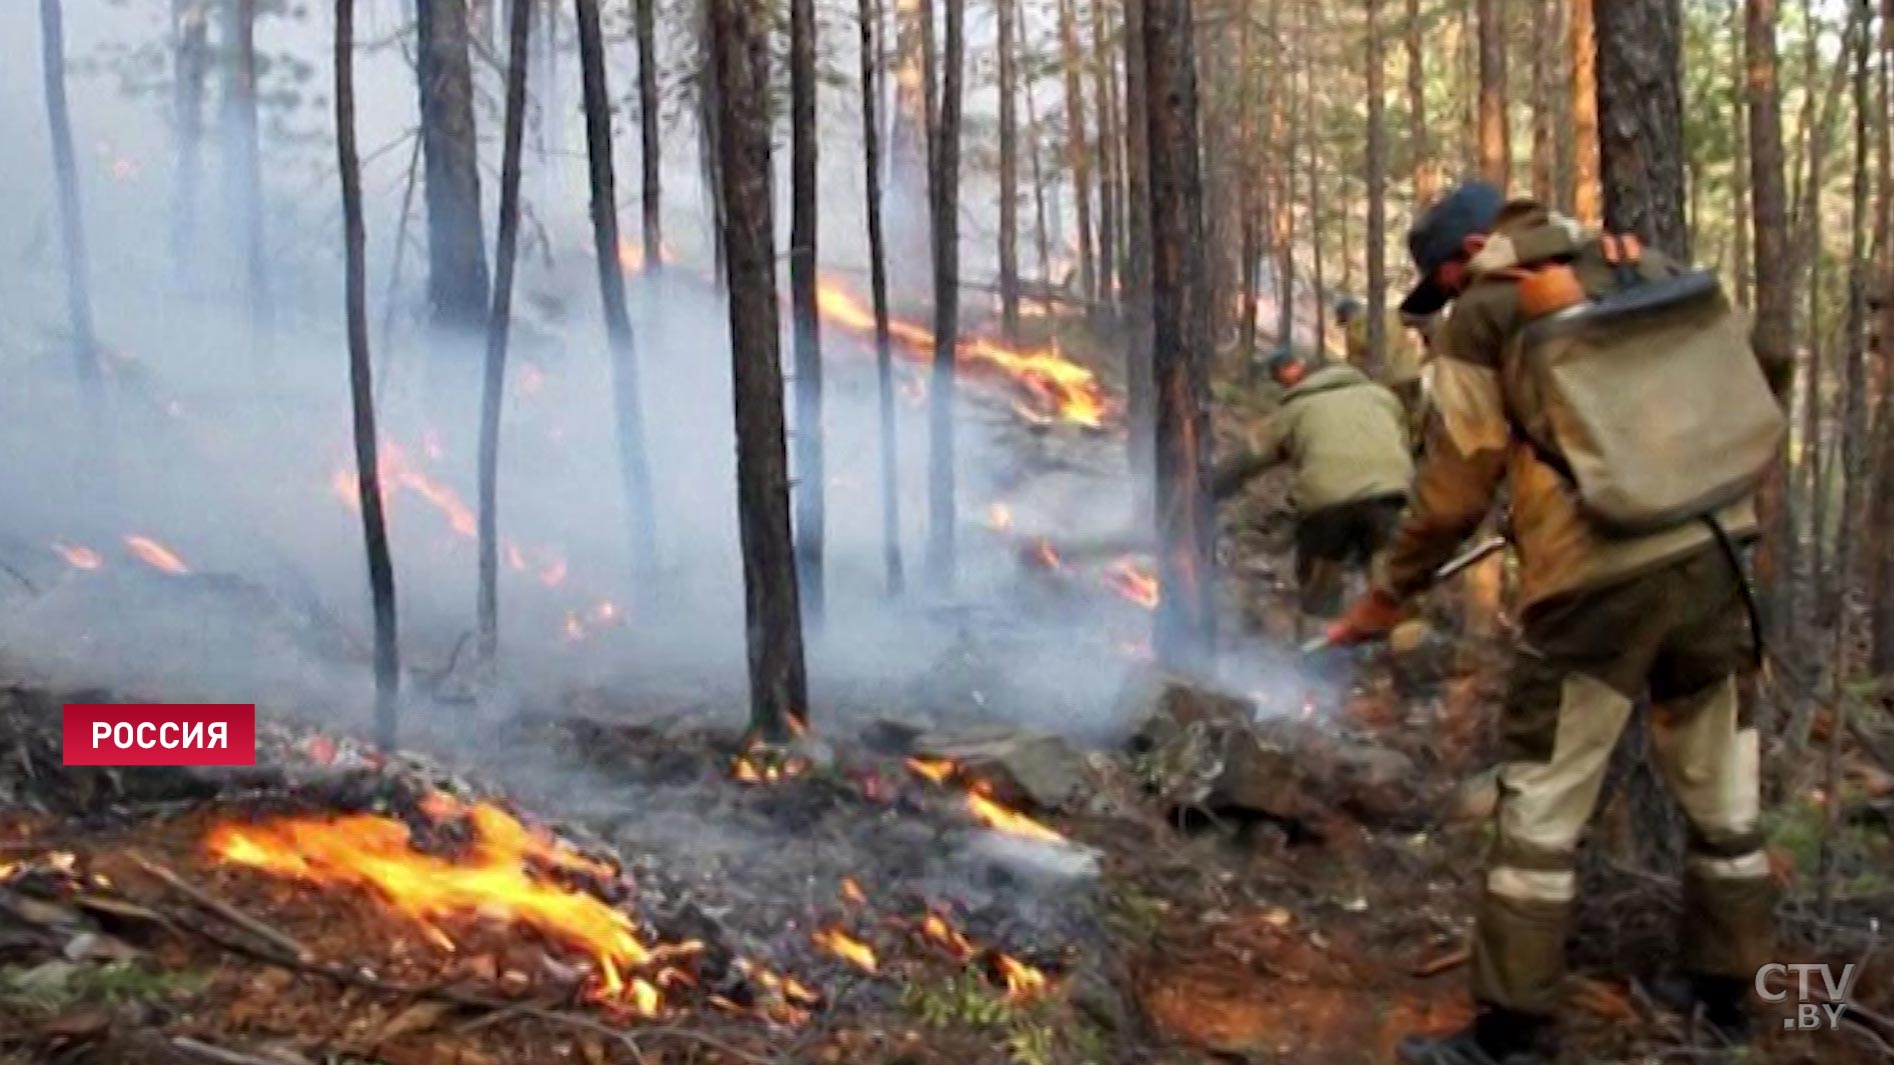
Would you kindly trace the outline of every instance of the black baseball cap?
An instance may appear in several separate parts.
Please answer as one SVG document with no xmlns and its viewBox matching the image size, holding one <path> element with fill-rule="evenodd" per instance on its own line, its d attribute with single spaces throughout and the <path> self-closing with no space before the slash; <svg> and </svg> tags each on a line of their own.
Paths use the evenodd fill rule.
<svg viewBox="0 0 1894 1065">
<path fill-rule="evenodd" d="M 1489 232 L 1504 206 L 1505 196 L 1496 186 L 1483 181 L 1464 182 L 1428 208 L 1409 230 L 1408 244 L 1411 257 L 1421 279 L 1400 305 L 1401 312 L 1411 315 L 1430 315 L 1439 311 L 1452 297 L 1436 280 L 1435 273 L 1439 267 L 1462 254 L 1467 236 Z"/>
</svg>

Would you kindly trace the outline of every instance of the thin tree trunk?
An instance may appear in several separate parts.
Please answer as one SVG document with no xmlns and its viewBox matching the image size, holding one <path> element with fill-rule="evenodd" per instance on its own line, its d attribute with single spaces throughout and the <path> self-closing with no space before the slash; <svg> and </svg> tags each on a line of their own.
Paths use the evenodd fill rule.
<svg viewBox="0 0 1894 1065">
<path fill-rule="evenodd" d="M 44 91 L 58 199 L 61 240 L 65 256 L 69 321 L 78 380 L 95 404 L 102 400 L 102 380 L 93 321 L 89 280 L 89 260 L 77 173 L 65 79 L 63 13 L 60 0 L 40 0 Z"/>
<path fill-rule="evenodd" d="M 179 277 L 191 276 L 199 257 L 192 244 L 198 236 L 197 205 L 201 163 L 205 83 L 209 66 L 207 0 L 174 0 L 175 74 L 174 113 L 178 158 L 173 200 L 171 244 L 175 268 Z"/>
<path fill-rule="evenodd" d="M 1753 346 L 1778 398 L 1787 398 L 1794 371 L 1793 342 L 1793 291 L 1788 258 L 1787 201 L 1784 173 L 1776 28 L 1777 0 L 1745 0 L 1746 78 L 1756 284 Z M 1754 558 L 1755 578 L 1766 603 L 1778 607 L 1786 590 L 1784 577 L 1794 572 L 1794 545 L 1788 509 L 1786 464 L 1778 462 L 1758 491 L 1758 510 L 1765 534 Z M 1778 642 L 1786 633 L 1783 611 L 1771 609 L 1771 639 Z"/>
<path fill-rule="evenodd" d="M 1313 48 L 1305 44 L 1303 55 L 1303 99 L 1308 195 L 1308 211 L 1310 220 L 1311 274 L 1314 288 L 1315 350 L 1325 356 L 1327 352 L 1328 295 L 1324 273 L 1324 200 L 1320 153 L 1321 141 L 1317 119 Z M 1306 34 L 1312 30 L 1310 12 L 1304 12 L 1303 30 Z"/>
<path fill-rule="evenodd" d="M 348 336 L 353 433 L 359 510 L 362 518 L 373 618 L 377 742 L 385 753 L 396 747 L 399 674 L 395 586 L 380 485 L 365 293 L 366 261 L 360 169 L 356 141 L 353 72 L 354 0 L 336 0 L 334 58 L 338 168 L 342 193 L 345 241 L 345 296 Z"/>
<path fill-rule="evenodd" d="M 710 0 L 714 68 L 723 110 L 719 138 L 724 204 L 726 284 L 733 365 L 740 537 L 743 553 L 752 734 L 768 743 L 784 743 L 807 718 L 807 689 L 797 578 L 791 532 L 770 182 L 770 144 L 766 84 L 759 78 L 768 43 L 767 10 L 752 0 Z"/>
<path fill-rule="evenodd" d="M 655 29 L 657 0 L 632 0 L 638 57 L 639 108 L 642 188 L 641 205 L 645 270 L 656 276 L 663 268 L 661 153 L 658 77 L 658 58 Z M 531 0 L 515 0 L 524 3 Z"/>
<path fill-rule="evenodd" d="M 1367 158 L 1366 279 L 1367 329 L 1370 367 L 1378 371 L 1386 358 L 1386 217 L 1387 155 L 1385 121 L 1385 57 L 1380 21 L 1380 0 L 1366 0 L 1368 70 L 1367 75 Z"/>
<path fill-rule="evenodd" d="M 1072 178 L 1078 230 L 1078 265 L 1081 293 L 1086 300 L 1095 300 L 1098 295 L 1097 280 L 1098 276 L 1091 201 L 1090 167 L 1082 89 L 1080 78 L 1080 57 L 1076 25 L 1075 0 L 1057 0 L 1058 31 L 1060 38 L 1066 109 L 1066 150 Z"/>
<path fill-rule="evenodd" d="M 1027 79 L 1024 92 L 1029 132 L 1029 154 L 1033 183 L 1035 222 L 1035 240 L 1039 278 L 1042 290 L 1049 293 L 1053 285 L 1050 239 L 1045 183 L 1040 148 L 1044 134 L 1037 115 L 1032 79 Z M 1049 300 L 1046 305 L 1049 311 L 1051 305 Z"/>
<path fill-rule="evenodd" d="M 1751 308 L 1754 284 L 1751 261 L 1750 163 L 1748 153 L 1749 138 L 1746 83 L 1747 51 L 1744 39 L 1744 0 L 1731 0 L 1731 41 L 1732 61 L 1730 99 L 1732 122 L 1731 134 L 1734 158 L 1731 176 L 1732 273 L 1735 301 L 1744 310 Z"/>
<path fill-rule="evenodd" d="M 1563 0 L 1554 0 L 1550 4 L 1549 21 L 1543 26 L 1534 27 L 1532 32 L 1542 37 L 1539 43 L 1546 57 L 1547 83 L 1544 91 L 1551 120 L 1550 204 L 1569 215 L 1573 209 L 1575 137 L 1573 127 L 1570 88 L 1572 76 L 1572 58 L 1568 41 L 1571 6 Z"/>
<path fill-rule="evenodd" d="M 1018 193 L 1018 162 L 1016 96 L 1018 75 L 1017 50 L 1015 39 L 1019 0 L 996 0 L 998 32 L 999 210 L 998 262 L 1003 334 L 1009 344 L 1019 343 Z"/>
<path fill-rule="evenodd" d="M 1424 33 L 1420 0 L 1406 0 L 1405 25 L 1405 47 L 1408 105 L 1408 136 L 1414 200 L 1417 207 L 1431 203 L 1437 194 L 1439 183 L 1438 163 L 1432 157 L 1428 132 L 1426 95 Z"/>
<path fill-rule="evenodd" d="M 1115 169 L 1113 144 L 1116 136 L 1108 87 L 1110 82 L 1104 7 L 1104 0 L 1091 0 L 1090 25 L 1092 36 L 1091 72 L 1093 76 L 1095 128 L 1097 148 L 1099 225 L 1097 251 L 1097 301 L 1108 307 L 1116 307 L 1116 263 L 1118 240 L 1117 198 L 1113 191 Z"/>
<path fill-rule="evenodd" d="M 956 473 L 955 468 L 954 412 L 956 395 L 955 362 L 958 343 L 958 193 L 962 98 L 964 0 L 946 0 L 939 111 L 932 183 L 935 287 L 933 364 L 930 384 L 929 533 L 927 565 L 930 584 L 938 593 L 950 590 L 955 576 Z"/>
<path fill-rule="evenodd" d="M 489 285 L 480 212 L 479 178 L 466 0 L 434 0 L 417 5 L 418 50 L 417 61 L 429 228 L 429 298 L 435 325 L 448 333 L 470 336 L 480 333 L 488 303 Z"/>
<path fill-rule="evenodd" d="M 825 517 L 825 478 L 820 319 L 817 308 L 817 270 L 818 258 L 816 97 L 817 93 L 815 0 L 790 0 L 791 178 L 791 246 L 789 252 L 794 348 L 795 405 L 794 458 L 795 544 L 802 604 L 808 624 L 819 626 L 824 612 L 823 548 Z"/>
<path fill-rule="evenodd" d="M 1598 115 L 1597 55 L 1593 0 L 1572 0 L 1569 9 L 1569 42 L 1572 61 L 1572 126 L 1574 134 L 1574 155 L 1572 201 L 1575 218 L 1586 226 L 1598 226 L 1603 218 L 1602 192 L 1600 185 L 1600 141 Z"/>
<path fill-rule="evenodd" d="M 488 321 L 478 452 L 478 576 L 477 629 L 480 660 L 488 670 L 494 668 L 498 646 L 498 562 L 497 503 L 500 426 L 519 230 L 521 176 L 531 16 L 530 5 L 523 0 L 515 0 L 510 16 L 502 169 L 493 300 Z"/>
<path fill-rule="evenodd" d="M 1251 176 L 1258 174 L 1256 83 L 1259 65 L 1255 52 L 1251 0 L 1242 0 L 1235 13 L 1239 20 L 1237 76 L 1239 80 L 1237 118 L 1237 164 L 1243 179 L 1236 182 L 1239 260 L 1237 272 L 1240 284 L 1237 357 L 1245 367 L 1256 365 L 1257 259 L 1260 253 L 1257 217 L 1257 181 Z"/>
<path fill-rule="evenodd" d="M 1555 20 L 1559 5 L 1556 0 L 1536 0 L 1531 28 L 1544 27 L 1549 31 L 1530 36 L 1532 129 L 1530 168 L 1531 195 L 1537 202 L 1547 205 L 1555 204 L 1553 177 L 1554 165 L 1554 128 L 1556 121 L 1553 99 L 1556 88 L 1553 78 L 1554 60 L 1560 41 L 1548 30 Z"/>
<path fill-rule="evenodd" d="M 242 271 L 251 318 L 251 342 L 253 353 L 267 352 L 273 327 L 267 251 L 264 241 L 257 91 L 257 57 L 255 45 L 256 0 L 230 0 L 226 18 L 228 66 L 223 108 L 223 132 L 226 156 L 226 195 L 236 211 L 240 231 Z"/>
<path fill-rule="evenodd" d="M 1503 0 L 1478 0 L 1479 70 L 1479 171 L 1483 178 L 1503 189 L 1509 188 L 1511 164 L 1510 135 L 1507 104 L 1506 25 Z"/>
<path fill-rule="evenodd" d="M 1281 0 L 1272 0 L 1271 16 L 1272 38 L 1278 42 L 1272 126 L 1275 136 L 1275 172 L 1279 175 L 1274 242 L 1277 250 L 1278 294 L 1277 344 L 1293 345 L 1295 333 L 1295 286 L 1297 271 L 1295 252 L 1295 211 L 1302 108 L 1297 106 L 1297 68 L 1276 29 L 1279 22 Z"/>
<path fill-rule="evenodd" d="M 1596 26 L 1600 155 L 1606 223 L 1614 231 L 1637 234 L 1646 244 L 1686 262 L 1692 257 L 1687 223 L 1681 85 L 1681 0 L 1619 0 L 1599 6 Z"/>
<path fill-rule="evenodd" d="M 1158 538 L 1161 597 L 1156 620 L 1155 649 L 1160 660 L 1174 668 L 1205 668 L 1213 662 L 1215 651 L 1214 511 L 1207 486 L 1211 439 L 1208 415 L 1211 307 L 1207 306 L 1202 212 L 1203 190 L 1198 172 L 1197 95 L 1191 0 L 1148 0 L 1143 12 L 1148 118 L 1148 145 L 1154 265 L 1153 280 L 1156 488 L 1154 521 Z"/>
<path fill-rule="evenodd" d="M 1149 101 L 1143 13 L 1147 0 L 1125 0 L 1125 40 L 1127 215 L 1128 238 L 1126 311 L 1127 440 L 1133 487 L 1133 521 L 1143 523 L 1154 507 L 1155 454 L 1153 448 L 1156 418 L 1153 371 L 1152 264 L 1153 249 L 1151 183 L 1149 164 Z M 1131 530 L 1134 534 L 1150 532 L 1148 525 Z"/>
<path fill-rule="evenodd" d="M 619 247 L 611 125 L 611 106 L 606 77 L 598 0 L 575 0 L 589 169 L 594 246 L 608 344 L 612 362 L 612 388 L 619 466 L 626 497 L 630 556 L 635 572 L 644 576 L 656 571 L 655 519 L 648 461 L 644 447 L 642 413 L 636 351 L 627 309 Z"/>
<path fill-rule="evenodd" d="M 1880 309 L 1871 349 L 1876 355 L 1880 377 L 1875 420 L 1875 446 L 1877 466 L 1871 506 L 1873 538 L 1869 552 L 1865 581 L 1871 607 L 1870 669 L 1878 678 L 1894 674 L 1894 242 L 1894 162 L 1890 162 L 1890 141 L 1894 141 L 1894 109 L 1890 108 L 1890 78 L 1894 76 L 1894 0 L 1882 0 L 1881 62 L 1878 109 L 1881 134 L 1877 146 L 1877 166 L 1880 176 L 1876 222 L 1876 241 L 1881 257 Z"/>
<path fill-rule="evenodd" d="M 709 207 L 707 220 L 710 226 L 716 284 L 721 288 L 727 275 L 725 250 L 723 241 L 727 226 L 723 213 L 726 201 L 720 149 L 722 104 L 714 67 L 711 20 L 714 16 L 711 9 L 715 0 L 697 0 L 697 9 L 702 21 L 700 28 L 701 57 L 699 66 L 697 91 L 699 142 L 704 198 Z"/>
<path fill-rule="evenodd" d="M 881 88 L 877 59 L 880 53 L 876 41 L 881 25 L 881 12 L 877 0 L 859 0 L 865 190 L 872 298 L 875 320 L 877 382 L 881 463 L 882 527 L 885 576 L 890 596 L 902 593 L 904 581 L 900 536 L 898 462 L 896 447 L 894 390 L 885 247 L 882 219 L 881 168 L 878 115 Z"/>
</svg>

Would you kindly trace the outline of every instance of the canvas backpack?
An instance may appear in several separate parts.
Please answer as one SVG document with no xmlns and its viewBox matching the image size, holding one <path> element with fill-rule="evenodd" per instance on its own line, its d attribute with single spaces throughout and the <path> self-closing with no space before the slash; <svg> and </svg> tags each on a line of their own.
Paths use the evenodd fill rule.
<svg viewBox="0 0 1894 1065">
<path fill-rule="evenodd" d="M 1787 421 L 1751 349 L 1747 316 L 1731 305 L 1713 272 L 1657 270 L 1644 262 L 1636 237 L 1604 234 L 1575 261 L 1534 264 L 1504 272 L 1517 282 L 1524 326 L 1513 339 L 1503 372 L 1518 433 L 1574 486 L 1582 512 L 1604 533 L 1623 536 L 1643 535 L 1705 518 L 1750 495 L 1778 454 Z M 1581 281 L 1580 265 L 1591 266 L 1592 284 Z M 1581 262 L 1601 254 L 1607 270 Z"/>
</svg>

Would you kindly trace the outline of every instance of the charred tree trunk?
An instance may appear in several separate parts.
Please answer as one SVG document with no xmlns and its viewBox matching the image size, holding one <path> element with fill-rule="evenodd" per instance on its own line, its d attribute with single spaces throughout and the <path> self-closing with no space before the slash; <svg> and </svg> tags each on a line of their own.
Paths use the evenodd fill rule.
<svg viewBox="0 0 1894 1065">
<path fill-rule="evenodd" d="M 612 358 L 613 400 L 619 465 L 626 496 L 630 555 L 636 573 L 656 572 L 655 518 L 648 461 L 644 448 L 641 399 L 635 346 L 627 309 L 619 247 L 611 125 L 611 106 L 606 77 L 598 0 L 575 0 L 588 158 L 594 245 L 608 344 Z"/>
<path fill-rule="evenodd" d="M 699 27 L 700 56 L 696 94 L 700 163 L 705 202 L 709 205 L 708 219 L 713 253 L 715 282 L 721 289 L 727 273 L 723 238 L 726 228 L 723 212 L 725 200 L 720 151 L 720 128 L 722 109 L 712 56 L 711 6 L 714 0 L 697 0 L 697 8 L 701 23 Z"/>
<path fill-rule="evenodd" d="M 227 75 L 223 109 L 223 131 L 226 165 L 226 194 L 236 213 L 240 232 L 242 272 L 251 318 L 251 345 L 258 354 L 268 349 L 273 317 L 268 279 L 268 256 L 264 241 L 257 91 L 257 59 L 255 43 L 256 0 L 231 0 L 227 10 Z"/>
<path fill-rule="evenodd" d="M 1110 74 L 1105 23 L 1104 0 L 1092 0 L 1090 18 L 1092 37 L 1091 71 L 1093 76 L 1095 129 L 1097 148 L 1099 222 L 1097 252 L 1097 301 L 1109 309 L 1117 306 L 1116 268 L 1119 237 L 1118 200 L 1114 191 L 1115 163 L 1113 108 L 1109 88 Z"/>
<path fill-rule="evenodd" d="M 58 200 L 61 238 L 66 264 L 68 310 L 76 372 L 84 390 L 95 403 L 102 401 L 102 380 L 93 321 L 89 280 L 89 262 L 66 90 L 62 0 L 40 0 L 44 92 Z"/>
<path fill-rule="evenodd" d="M 1385 251 L 1387 163 L 1384 86 L 1385 62 L 1380 22 L 1380 0 L 1366 0 L 1367 36 L 1367 158 L 1366 275 L 1367 334 L 1371 368 L 1379 370 L 1386 356 L 1386 274 Z"/>
<path fill-rule="evenodd" d="M 1017 121 L 1015 96 L 1018 77 L 1015 35 L 1019 0 L 996 0 L 998 44 L 998 149 L 999 215 L 998 262 L 1003 334 L 1010 345 L 1019 341 L 1018 175 Z"/>
<path fill-rule="evenodd" d="M 488 320 L 478 453 L 478 580 L 477 627 L 480 661 L 493 669 L 498 649 L 498 563 L 497 504 L 500 427 L 518 240 L 522 159 L 531 16 L 530 5 L 526 0 L 515 0 L 510 14 L 503 153 L 493 300 Z"/>
<path fill-rule="evenodd" d="M 1877 167 L 1880 174 L 1875 239 L 1881 255 L 1881 277 L 1877 317 L 1869 347 L 1881 374 L 1875 421 L 1875 448 L 1877 467 L 1870 508 L 1874 536 L 1868 551 L 1866 583 L 1871 604 L 1870 669 L 1879 678 L 1894 674 L 1894 242 L 1894 161 L 1889 160 L 1894 140 L 1894 108 L 1890 108 L 1890 79 L 1894 77 L 1894 0 L 1882 0 L 1879 106 L 1881 133 L 1877 146 Z"/>
<path fill-rule="evenodd" d="M 896 448 L 894 388 L 882 208 L 878 104 L 881 98 L 877 38 L 882 18 L 876 0 L 858 0 L 861 41 L 861 72 L 866 213 L 872 299 L 875 319 L 877 381 L 881 462 L 882 527 L 885 574 L 889 595 L 901 594 L 904 582 L 900 535 L 898 465 Z"/>
<path fill-rule="evenodd" d="M 205 83 L 209 68 L 208 23 L 206 0 L 174 0 L 175 68 L 174 112 L 178 157 L 173 199 L 171 247 L 179 277 L 190 276 L 197 258 L 191 243 L 197 238 L 197 205 L 201 163 Z"/>
<path fill-rule="evenodd" d="M 770 147 L 766 86 L 758 77 L 768 38 L 768 12 L 755 0 L 710 0 L 714 70 L 723 107 L 718 146 L 724 180 L 724 245 L 733 367 L 739 518 L 744 570 L 752 733 L 765 741 L 782 744 L 807 717 L 807 691 L 796 568 L 792 543 L 784 424 L 770 181 Z"/>
<path fill-rule="evenodd" d="M 1478 0 L 1479 105 L 1479 169 L 1482 177 L 1504 190 L 1510 187 L 1511 155 L 1507 100 L 1506 31 L 1503 0 Z"/>
<path fill-rule="evenodd" d="M 1039 278 L 1042 290 L 1050 292 L 1053 284 L 1050 237 L 1046 195 L 1046 187 L 1040 148 L 1045 133 L 1037 116 L 1032 79 L 1027 79 L 1024 92 L 1029 132 L 1029 156 L 1032 173 L 1035 219 L 1035 241 Z"/>
<path fill-rule="evenodd" d="M 1082 88 L 1080 78 L 1080 56 L 1076 25 L 1075 0 L 1058 0 L 1057 9 L 1066 109 L 1066 146 L 1068 165 L 1071 172 L 1078 231 L 1078 265 L 1081 294 L 1087 301 L 1098 298 L 1096 256 L 1092 215 L 1090 166 Z"/>
<path fill-rule="evenodd" d="M 658 59 L 655 29 L 657 0 L 633 0 L 636 39 L 638 54 L 639 106 L 642 190 L 641 201 L 644 269 L 655 275 L 663 270 L 662 207 L 661 167 L 662 155 L 659 125 Z M 524 3 L 531 0 L 515 0 Z"/>
<path fill-rule="evenodd" d="M 1127 439 L 1133 484 L 1133 515 L 1136 522 L 1153 512 L 1155 407 L 1153 372 L 1152 272 L 1152 214 L 1149 161 L 1149 102 L 1142 13 L 1147 0 L 1124 0 L 1125 22 L 1126 145 L 1128 253 L 1126 263 L 1126 321 Z"/>
<path fill-rule="evenodd" d="M 1620 0 L 1600 6 L 1596 25 L 1600 154 L 1606 224 L 1614 231 L 1637 234 L 1645 243 L 1684 261 L 1691 259 L 1691 242 L 1687 226 L 1681 80 L 1682 26 L 1680 0 Z"/>
<path fill-rule="evenodd" d="M 418 40 L 417 57 L 429 240 L 429 298 L 435 325 L 445 332 L 467 336 L 479 334 L 487 307 L 489 287 L 480 210 L 479 178 L 466 0 L 435 0 L 416 5 Z"/>
<path fill-rule="evenodd" d="M 377 742 L 385 753 L 396 748 L 399 672 L 394 575 L 387 536 L 380 483 L 365 294 L 365 242 L 359 160 L 356 143 L 353 72 L 354 0 L 336 0 L 334 49 L 335 103 L 338 164 L 342 195 L 345 241 L 345 291 L 358 508 L 362 518 L 373 617 Z"/>
<path fill-rule="evenodd" d="M 1406 0 L 1405 23 L 1405 49 L 1408 107 L 1408 137 L 1414 199 L 1417 208 L 1432 202 L 1439 188 L 1439 170 L 1429 147 L 1424 56 L 1424 32 L 1420 0 Z"/>
<path fill-rule="evenodd" d="M 940 91 L 940 105 L 931 188 L 935 301 L 934 310 L 934 349 L 929 394 L 929 534 L 927 563 L 930 582 L 937 592 L 951 589 L 955 574 L 956 473 L 955 468 L 954 412 L 956 395 L 955 364 L 958 336 L 958 190 L 962 97 L 964 0 L 946 0 Z"/>
<path fill-rule="evenodd" d="M 795 544 L 802 606 L 809 624 L 819 626 L 824 612 L 823 546 L 825 519 L 825 468 L 823 448 L 822 377 L 820 323 L 817 307 L 818 255 L 816 98 L 817 86 L 814 0 L 790 0 L 791 178 L 791 245 L 789 259 L 794 340 L 794 389 L 795 405 L 794 454 Z"/>
<path fill-rule="evenodd" d="M 1786 400 L 1793 376 L 1793 293 L 1788 256 L 1787 200 L 1784 172 L 1776 26 L 1777 0 L 1745 0 L 1745 49 L 1747 57 L 1747 100 L 1756 285 L 1753 345 L 1778 397 Z M 1758 504 L 1764 535 L 1754 560 L 1756 582 L 1767 604 L 1779 607 L 1786 589 L 1783 578 L 1794 570 L 1794 547 L 1788 510 L 1786 464 L 1778 463 L 1759 489 Z M 1781 610 L 1770 609 L 1772 642 L 1786 635 Z"/>
<path fill-rule="evenodd" d="M 1149 0 L 1143 5 L 1153 263 L 1156 496 L 1154 518 L 1158 540 L 1162 598 L 1156 615 L 1155 649 L 1160 661 L 1177 668 L 1209 667 L 1215 654 L 1214 512 L 1207 484 L 1211 443 L 1208 415 L 1208 373 L 1211 343 L 1202 218 L 1203 191 L 1198 172 L 1197 93 L 1191 0 Z"/>
<path fill-rule="evenodd" d="M 1593 0 L 1571 0 L 1568 38 L 1572 61 L 1571 102 L 1574 154 L 1572 200 L 1574 215 L 1585 226 L 1598 226 L 1603 218 L 1602 196 L 1600 184 L 1600 150 L 1598 115 L 1597 54 Z"/>
</svg>

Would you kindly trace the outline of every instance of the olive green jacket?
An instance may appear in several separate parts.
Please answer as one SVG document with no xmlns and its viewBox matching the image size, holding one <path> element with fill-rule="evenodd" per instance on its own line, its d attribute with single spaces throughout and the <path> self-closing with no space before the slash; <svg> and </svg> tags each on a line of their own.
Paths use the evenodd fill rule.
<svg viewBox="0 0 1894 1065">
<path fill-rule="evenodd" d="M 1405 410 L 1395 395 L 1351 366 L 1333 363 L 1316 369 L 1284 394 L 1281 407 L 1253 438 L 1243 473 L 1251 477 L 1280 462 L 1290 461 L 1295 469 L 1294 501 L 1304 514 L 1331 506 L 1371 498 L 1406 494 L 1413 474 L 1413 462 L 1408 448 Z"/>
<path fill-rule="evenodd" d="M 1390 308 L 1385 314 L 1384 327 L 1386 357 L 1374 379 L 1391 388 L 1419 381 L 1424 361 L 1424 347 L 1410 330 L 1397 309 Z M 1368 320 L 1364 312 L 1343 329 L 1348 361 L 1358 368 L 1366 366 L 1370 355 L 1367 331 Z"/>
<path fill-rule="evenodd" d="M 1694 522 L 1636 538 L 1610 537 L 1597 530 L 1578 508 L 1576 490 L 1514 433 L 1513 426 L 1533 413 L 1513 411 L 1514 398 L 1503 385 L 1514 338 L 1522 327 L 1515 281 L 1496 275 L 1516 265 L 1570 257 L 1588 289 L 1611 287 L 1611 274 L 1593 236 L 1583 233 L 1574 222 L 1536 208 L 1500 227 L 1469 265 L 1470 281 L 1437 333 L 1427 437 L 1410 504 L 1394 542 L 1376 565 L 1376 587 L 1401 599 L 1419 593 L 1431 583 L 1433 574 L 1479 526 L 1492 507 L 1502 478 L 1509 483 L 1511 530 L 1519 563 L 1522 606 L 1627 578 L 1687 555 L 1713 542 L 1709 528 Z M 1737 538 L 1753 535 L 1756 525 L 1752 501 L 1745 499 L 1716 515 L 1723 528 Z M 1660 253 L 1646 250 L 1641 270 L 1652 278 L 1676 270 Z"/>
</svg>

